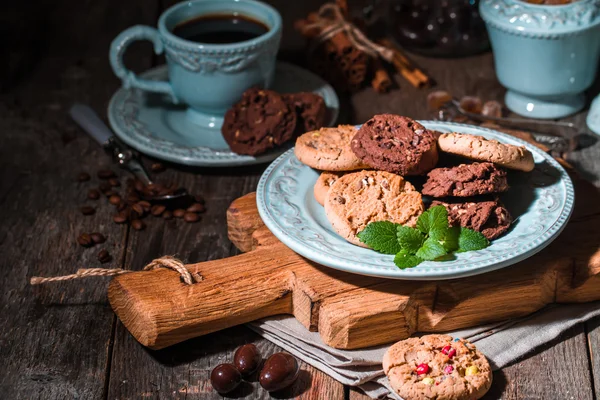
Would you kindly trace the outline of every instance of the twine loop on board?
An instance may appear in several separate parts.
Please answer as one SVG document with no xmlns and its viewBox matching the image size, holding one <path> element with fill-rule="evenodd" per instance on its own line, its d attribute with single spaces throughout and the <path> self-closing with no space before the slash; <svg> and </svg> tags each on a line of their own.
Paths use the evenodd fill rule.
<svg viewBox="0 0 600 400">
<path fill-rule="evenodd" d="M 90 268 L 85 269 L 79 269 L 75 274 L 53 277 L 39 277 L 35 276 L 30 279 L 30 285 L 37 285 L 46 283 L 72 280 L 94 276 L 115 276 L 138 271 L 120 269 Z M 185 284 L 190 285 L 202 281 L 203 277 L 199 274 L 190 272 L 180 260 L 171 256 L 164 256 L 153 260 L 142 269 L 148 271 L 160 268 L 165 268 L 173 270 L 179 273 L 182 280 Z"/>
<path fill-rule="evenodd" d="M 320 34 L 316 36 L 312 47 L 313 51 L 317 46 L 330 39 L 340 32 L 345 32 L 352 45 L 363 52 L 374 58 L 380 57 L 389 62 L 391 62 L 394 56 L 393 51 L 368 39 L 364 33 L 352 23 L 346 20 L 339 6 L 333 3 L 325 3 L 318 11 L 316 21 L 307 24 L 303 29 L 305 31 L 316 29 L 320 29 Z"/>
</svg>

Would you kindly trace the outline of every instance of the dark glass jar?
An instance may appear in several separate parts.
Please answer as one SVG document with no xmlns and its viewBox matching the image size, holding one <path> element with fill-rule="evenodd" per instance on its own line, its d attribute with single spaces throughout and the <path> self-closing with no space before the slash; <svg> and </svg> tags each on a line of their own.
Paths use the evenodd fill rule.
<svg viewBox="0 0 600 400">
<path fill-rule="evenodd" d="M 397 41 L 406 49 L 429 56 L 452 57 L 457 57 L 475 54 L 488 49 L 489 44 L 485 25 L 478 12 L 479 0 L 391 0 L 392 9 L 390 27 Z"/>
</svg>

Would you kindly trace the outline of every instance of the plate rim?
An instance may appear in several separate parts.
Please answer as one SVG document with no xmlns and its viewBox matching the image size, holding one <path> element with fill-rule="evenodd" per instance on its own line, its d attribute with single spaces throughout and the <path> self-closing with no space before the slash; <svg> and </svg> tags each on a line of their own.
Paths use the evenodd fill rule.
<svg viewBox="0 0 600 400">
<path fill-rule="evenodd" d="M 289 144 L 256 157 L 244 155 L 230 155 L 221 158 L 217 157 L 203 158 L 193 156 L 177 155 L 154 148 L 150 145 L 131 137 L 126 128 L 122 127 L 116 115 L 117 103 L 124 103 L 123 98 L 138 89 L 121 87 L 112 94 L 107 107 L 107 112 L 109 123 L 116 136 L 126 144 L 138 151 L 149 156 L 162 160 L 182 165 L 201 167 L 233 167 L 263 164 L 272 161 L 283 154 L 290 148 Z M 339 117 L 340 105 L 339 98 L 333 87 L 325 80 L 311 71 L 298 65 L 283 61 L 277 60 L 277 66 L 298 71 L 305 75 L 322 82 L 322 87 L 330 93 L 334 111 L 327 126 L 333 126 Z M 146 70 L 139 75 L 142 77 L 150 77 L 168 73 L 168 66 L 164 64 Z M 184 146 L 168 141 L 179 147 L 186 148 Z M 189 150 L 195 148 L 190 146 Z"/>
<path fill-rule="evenodd" d="M 259 214 L 264 223 L 279 240 L 295 252 L 321 265 L 346 272 L 389 279 L 406 280 L 445 280 L 477 275 L 489 272 L 510 266 L 526 259 L 541 251 L 559 236 L 567 224 L 573 212 L 575 195 L 573 183 L 566 170 L 552 157 L 531 144 L 519 138 L 495 130 L 474 125 L 442 121 L 428 120 L 418 120 L 422 125 L 435 124 L 443 124 L 452 129 L 464 127 L 490 133 L 494 135 L 524 146 L 529 150 L 539 155 L 560 173 L 560 181 L 565 187 L 564 203 L 559 215 L 549 228 L 527 246 L 524 250 L 513 256 L 488 265 L 473 268 L 459 269 L 454 268 L 436 271 L 435 275 L 430 272 L 419 272 L 418 268 L 407 269 L 403 270 L 397 269 L 384 270 L 372 265 L 363 267 L 345 266 L 343 262 L 332 263 L 320 256 L 318 251 L 305 246 L 302 242 L 289 236 L 282 230 L 271 216 L 265 202 L 265 187 L 274 169 L 283 162 L 294 156 L 293 149 L 287 151 L 270 164 L 260 177 L 256 192 L 256 200 Z M 332 257 L 323 253 L 322 257 Z"/>
</svg>

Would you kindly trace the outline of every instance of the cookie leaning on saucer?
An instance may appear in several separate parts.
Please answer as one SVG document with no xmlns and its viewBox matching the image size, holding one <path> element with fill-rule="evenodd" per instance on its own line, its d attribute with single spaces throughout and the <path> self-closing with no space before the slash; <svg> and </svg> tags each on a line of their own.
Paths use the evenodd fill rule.
<svg viewBox="0 0 600 400">
<path fill-rule="evenodd" d="M 480 161 L 492 162 L 500 166 L 512 169 L 528 172 L 534 169 L 535 164 L 532 153 L 523 146 L 517 146 L 503 143 L 480 136 L 468 134 L 456 133 L 444 133 L 439 137 L 438 142 L 440 150 L 449 153 Z"/>
<path fill-rule="evenodd" d="M 328 171 L 349 171 L 361 169 L 369 167 L 360 161 L 352 151 L 349 143 L 356 132 L 356 127 L 349 125 L 341 125 L 335 128 L 321 128 L 320 130 L 308 132 L 298 137 L 294 151 L 297 158 L 303 163 L 313 168 Z"/>
<path fill-rule="evenodd" d="M 321 173 L 314 186 L 314 196 L 317 202 L 323 206 L 325 201 L 326 196 L 330 188 L 341 176 L 345 174 L 344 172 L 332 172 L 326 171 Z"/>
<path fill-rule="evenodd" d="M 490 388 L 492 381 L 492 371 L 486 358 L 474 345 L 463 339 L 455 339 L 447 335 L 426 335 L 419 338 L 411 338 L 398 342 L 389 348 L 383 357 L 383 369 L 389 380 L 390 385 L 397 394 L 407 400 L 435 399 L 440 400 L 472 400 L 481 398 Z"/>
<path fill-rule="evenodd" d="M 401 176 L 382 171 L 363 171 L 349 173 L 341 177 L 336 181 L 331 186 L 325 198 L 325 209 L 326 215 L 335 231 L 346 240 L 359 246 L 367 247 L 355 236 L 360 232 L 371 222 L 382 221 L 387 221 L 414 227 L 418 217 L 424 210 L 421 194 L 408 182 Z"/>
</svg>

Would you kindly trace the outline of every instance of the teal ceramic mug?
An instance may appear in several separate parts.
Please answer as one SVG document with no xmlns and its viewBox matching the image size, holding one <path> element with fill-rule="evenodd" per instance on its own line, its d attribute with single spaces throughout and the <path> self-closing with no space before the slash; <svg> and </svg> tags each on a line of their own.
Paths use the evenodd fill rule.
<svg viewBox="0 0 600 400">
<path fill-rule="evenodd" d="M 210 120 L 221 118 L 229 107 L 240 99 L 242 92 L 253 86 L 269 87 L 274 79 L 276 56 L 281 36 L 282 26 L 281 17 L 277 11 L 269 5 L 253 0 L 195 0 L 177 4 L 163 12 L 158 21 L 158 29 L 141 25 L 130 27 L 117 36 L 112 42 L 109 57 L 114 72 L 122 81 L 124 87 L 165 94 L 175 103 L 182 103 L 188 106 L 188 114 L 192 113 L 197 122 L 210 124 Z M 267 32 L 253 39 L 232 43 L 220 44 L 202 43 L 184 39 L 173 33 L 175 27 L 187 21 L 208 16 L 228 16 L 239 15 L 259 22 L 268 28 Z M 168 81 L 158 81 L 142 79 L 124 66 L 123 55 L 130 44 L 139 40 L 147 40 L 153 43 L 156 54 L 165 53 L 168 67 Z"/>
</svg>

